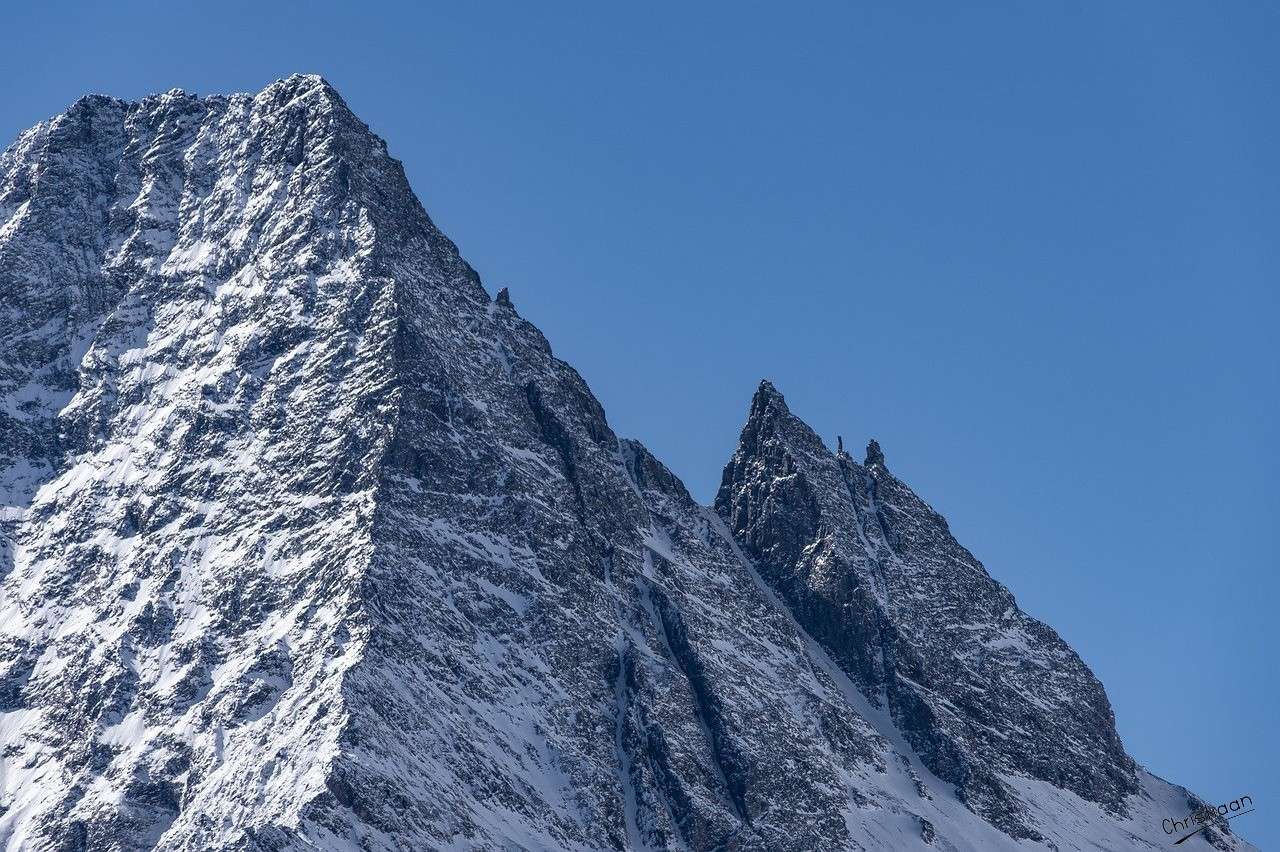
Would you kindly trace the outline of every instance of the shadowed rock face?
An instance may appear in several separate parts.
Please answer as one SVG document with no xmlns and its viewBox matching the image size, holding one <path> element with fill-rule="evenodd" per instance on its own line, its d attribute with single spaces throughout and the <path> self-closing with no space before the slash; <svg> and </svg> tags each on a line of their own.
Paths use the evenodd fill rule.
<svg viewBox="0 0 1280 852">
<path fill-rule="evenodd" d="M 757 392 L 736 453 L 726 468 L 715 506 L 741 544 L 809 633 L 817 638 L 872 700 L 886 702 L 894 720 L 931 770 L 956 785 L 962 798 L 977 812 L 1017 837 L 1040 838 L 1016 794 L 998 775 L 1008 772 L 1040 779 L 1123 814 L 1125 799 L 1139 788 L 1134 765 L 1121 746 L 1105 691 L 1086 666 L 1052 629 L 1020 612 L 1013 598 L 949 532 L 946 522 L 888 470 L 879 443 L 871 441 L 865 464 L 827 450 L 811 429 L 790 413 L 781 394 L 766 381 Z"/>
<path fill-rule="evenodd" d="M 1162 840 L 1158 821 L 1189 795 L 1136 769 L 1118 745 L 1102 689 L 1052 631 L 1027 618 L 947 534 L 944 523 L 882 468 L 831 456 L 770 389 L 759 394 L 715 511 L 697 505 L 677 478 L 637 442 L 617 439 L 585 383 L 518 314 L 505 290 L 494 301 L 411 193 L 400 165 L 323 79 L 295 75 L 253 95 L 196 97 L 176 91 L 131 103 L 93 95 L 20 136 L 0 159 L 0 846 L 22 850 L 763 849 L 1014 848 L 1014 835 L 1061 842 L 1087 823 L 1109 849 Z"/>
</svg>

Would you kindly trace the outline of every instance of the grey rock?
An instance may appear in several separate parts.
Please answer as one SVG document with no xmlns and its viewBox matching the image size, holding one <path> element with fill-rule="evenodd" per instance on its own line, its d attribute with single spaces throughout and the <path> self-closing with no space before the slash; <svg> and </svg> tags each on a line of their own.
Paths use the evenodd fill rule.
<svg viewBox="0 0 1280 852">
<path fill-rule="evenodd" d="M 728 849 L 1022 848 L 1015 838 L 1063 842 L 1086 826 L 1105 848 L 1163 843 L 1158 820 L 1189 794 L 1139 770 L 1120 747 L 1101 686 L 1051 630 L 1026 617 L 946 531 L 946 524 L 877 463 L 834 457 L 763 385 L 714 510 L 697 504 L 673 474 L 637 442 L 618 439 L 585 382 L 513 308 L 506 289 L 493 301 L 452 243 L 434 227 L 387 148 L 320 77 L 291 76 L 254 95 L 196 97 L 176 90 L 134 103 L 93 95 L 21 135 L 0 157 L 0 843 L 12 850 Z"/>
<path fill-rule="evenodd" d="M 1007 773 L 1043 780 L 1122 815 L 1140 783 L 1114 729 L 1114 715 L 1100 682 L 1052 629 L 1020 612 L 1013 597 L 951 535 L 944 520 L 887 470 L 879 443 L 870 441 L 865 466 L 827 450 L 810 428 L 792 414 L 773 385 L 762 382 L 733 460 L 727 465 L 715 505 L 738 540 L 809 633 L 819 640 L 873 702 L 886 704 L 896 724 L 935 775 L 955 785 L 966 805 L 1013 836 L 1042 840 L 1017 792 L 1000 776 Z"/>
</svg>

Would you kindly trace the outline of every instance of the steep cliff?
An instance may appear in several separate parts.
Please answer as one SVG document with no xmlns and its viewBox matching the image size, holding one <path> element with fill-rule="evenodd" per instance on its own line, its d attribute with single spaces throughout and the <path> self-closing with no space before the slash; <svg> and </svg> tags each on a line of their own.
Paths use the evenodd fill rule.
<svg viewBox="0 0 1280 852">
<path fill-rule="evenodd" d="M 1187 794 L 1138 770 L 1118 743 L 1102 687 L 1051 630 L 1028 618 L 947 533 L 945 523 L 874 459 L 866 467 L 827 452 L 770 388 L 761 389 L 714 511 L 696 504 L 676 477 L 638 443 L 617 439 L 590 390 L 503 293 L 493 300 L 413 196 L 400 165 L 323 79 L 295 75 L 254 95 L 197 97 L 174 91 L 133 103 L 93 95 L 24 134 L 0 156 L 0 838 L 9 850 L 1026 848 L 1016 838 L 1065 848 L 1153 848 L 1166 842 L 1159 819 L 1187 811 Z M 1221 849 L 1246 846 L 1214 832 Z"/>
</svg>

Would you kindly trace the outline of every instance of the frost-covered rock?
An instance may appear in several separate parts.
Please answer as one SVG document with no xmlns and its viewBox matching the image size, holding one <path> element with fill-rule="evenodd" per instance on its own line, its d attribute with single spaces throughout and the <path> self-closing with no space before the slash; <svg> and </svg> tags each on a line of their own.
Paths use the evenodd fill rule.
<svg viewBox="0 0 1280 852">
<path fill-rule="evenodd" d="M 11 850 L 790 849 L 1157 847 L 1167 842 L 1159 821 L 1186 811 L 1189 794 L 1137 769 L 1118 744 L 1102 687 L 1051 630 L 1026 617 L 946 531 L 945 524 L 877 462 L 865 467 L 827 452 L 771 390 L 758 397 L 715 510 L 697 505 L 676 477 L 638 443 L 616 438 L 591 392 L 502 293 L 493 300 L 411 193 L 399 163 L 321 78 L 295 76 L 254 94 L 199 98 L 175 91 L 131 103 L 93 95 L 24 134 L 0 157 L 0 840 Z M 1229 835 L 1211 835 L 1221 848 L 1247 848 Z"/>
</svg>

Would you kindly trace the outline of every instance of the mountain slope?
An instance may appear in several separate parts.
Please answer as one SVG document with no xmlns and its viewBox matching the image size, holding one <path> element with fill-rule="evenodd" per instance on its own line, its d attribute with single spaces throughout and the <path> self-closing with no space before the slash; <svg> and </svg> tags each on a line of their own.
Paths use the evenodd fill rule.
<svg viewBox="0 0 1280 852">
<path fill-rule="evenodd" d="M 1187 810 L 1187 794 L 1137 770 L 1119 745 L 1100 686 L 1052 632 L 1016 612 L 992 621 L 1008 593 L 971 579 L 982 569 L 938 533 L 939 521 L 882 469 L 832 458 L 772 392 L 757 400 L 740 448 L 715 511 L 697 505 L 677 479 L 638 443 L 618 440 L 584 382 L 517 313 L 505 291 L 494 300 L 421 208 L 395 159 L 321 78 L 294 76 L 253 95 L 198 98 L 176 91 L 131 103 L 93 95 L 21 136 L 0 158 L 0 740 L 0 838 L 8 849 L 627 849 L 1090 848 L 1151 848 L 1166 841 L 1158 822 Z M 989 661 L 968 669 L 939 648 L 963 624 L 953 602 L 972 589 Z M 795 513 L 774 464 L 795 465 L 818 497 L 812 512 Z M 923 577 L 941 594 L 902 609 L 863 589 L 876 577 L 895 597 Z M 834 586 L 787 581 L 817 576 L 802 553 L 826 547 Z M 1003 689 L 997 672 L 1024 666 L 1039 672 Z M 861 617 L 836 623 L 822 613 L 854 603 Z M 1036 749 L 1058 732 L 1080 740 L 1069 748 Z M 980 715 L 993 695 L 1009 716 Z"/>
<path fill-rule="evenodd" d="M 766 382 L 757 393 L 737 452 L 728 466 L 715 504 L 741 542 L 810 633 L 818 638 L 869 696 L 886 702 L 897 725 L 938 776 L 958 785 L 963 798 L 979 813 L 1017 837 L 1040 838 L 1022 814 L 1015 793 L 997 777 L 1000 771 L 1024 773 L 1123 813 L 1125 797 L 1138 789 L 1133 763 L 1119 742 L 1109 701 L 1091 672 L 1051 629 L 1021 613 L 1013 599 L 950 534 L 945 521 L 889 472 L 878 444 L 871 442 L 865 467 L 843 452 L 832 454 Z"/>
</svg>

